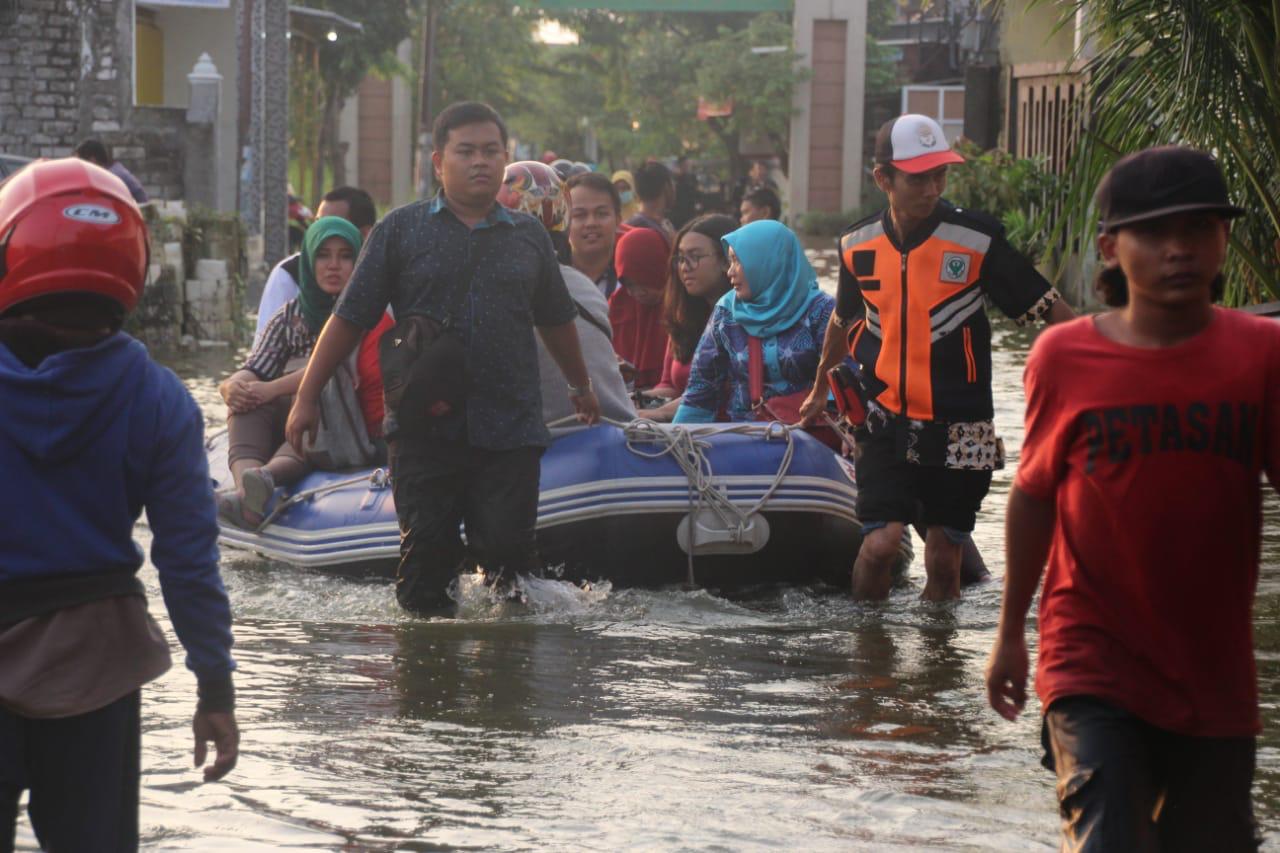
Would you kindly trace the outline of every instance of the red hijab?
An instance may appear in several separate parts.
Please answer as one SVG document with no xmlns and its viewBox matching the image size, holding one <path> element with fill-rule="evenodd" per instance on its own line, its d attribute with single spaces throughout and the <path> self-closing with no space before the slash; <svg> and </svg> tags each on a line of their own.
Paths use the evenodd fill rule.
<svg viewBox="0 0 1280 853">
<path fill-rule="evenodd" d="M 660 300 L 652 306 L 642 306 L 625 287 L 619 286 L 610 299 L 609 312 L 615 352 L 636 367 L 635 388 L 648 389 L 658 384 L 661 378 L 668 335 L 662 321 L 662 305 Z M 615 250 L 615 266 L 619 280 L 632 286 L 662 292 L 667 278 L 668 246 L 660 232 L 647 228 L 632 228 L 618 240 Z"/>
</svg>

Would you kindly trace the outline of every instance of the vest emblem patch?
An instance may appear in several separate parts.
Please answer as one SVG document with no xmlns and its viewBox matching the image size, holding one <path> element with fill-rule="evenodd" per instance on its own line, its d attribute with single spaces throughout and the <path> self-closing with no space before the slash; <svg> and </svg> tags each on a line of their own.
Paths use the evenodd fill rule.
<svg viewBox="0 0 1280 853">
<path fill-rule="evenodd" d="M 942 260 L 941 270 L 939 276 L 941 281 L 951 283 L 967 283 L 970 267 L 970 256 L 964 253 L 950 252 L 944 252 Z"/>
</svg>

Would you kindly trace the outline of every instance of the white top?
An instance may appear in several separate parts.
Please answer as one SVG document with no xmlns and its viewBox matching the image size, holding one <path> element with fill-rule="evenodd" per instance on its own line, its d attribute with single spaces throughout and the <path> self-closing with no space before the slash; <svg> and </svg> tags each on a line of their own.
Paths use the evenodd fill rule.
<svg viewBox="0 0 1280 853">
<path fill-rule="evenodd" d="M 297 297 L 299 290 L 297 283 L 283 265 L 297 256 L 290 256 L 278 263 L 272 270 L 265 284 L 258 308 L 254 345 L 256 346 L 269 320 L 283 305 Z"/>
</svg>

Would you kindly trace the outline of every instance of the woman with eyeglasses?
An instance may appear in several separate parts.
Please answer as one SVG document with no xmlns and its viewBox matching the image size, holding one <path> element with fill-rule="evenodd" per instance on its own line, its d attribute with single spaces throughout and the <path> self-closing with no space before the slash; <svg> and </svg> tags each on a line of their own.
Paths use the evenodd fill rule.
<svg viewBox="0 0 1280 853">
<path fill-rule="evenodd" d="M 615 266 L 620 284 L 609 301 L 609 317 L 615 351 L 624 362 L 624 376 L 628 375 L 627 364 L 631 369 L 628 379 L 633 389 L 648 389 L 658 384 L 662 374 L 667 335 L 662 323 L 662 302 L 665 288 L 668 253 L 666 240 L 659 232 L 648 228 L 632 228 L 619 238 L 615 251 Z"/>
<path fill-rule="evenodd" d="M 731 217 L 720 214 L 708 214 L 690 221 L 678 232 L 671 260 L 664 300 L 663 319 L 668 336 L 661 380 L 646 396 L 668 400 L 662 405 L 642 410 L 637 414 L 655 421 L 668 422 L 673 418 L 687 386 L 694 354 L 716 303 L 731 287 L 727 274 L 729 264 L 721 243 L 722 237 L 739 227 Z"/>
<path fill-rule="evenodd" d="M 794 232 L 775 220 L 763 220 L 744 225 L 721 239 L 729 263 L 727 274 L 733 288 L 716 303 L 710 323 L 697 346 L 685 394 L 674 418 L 675 423 L 713 422 L 722 409 L 730 421 L 758 420 L 757 404 L 779 397 L 793 398 L 811 388 L 821 352 L 826 326 L 834 307 L 834 298 L 818 289 L 816 276 Z M 763 382 L 759 400 L 753 400 L 750 375 L 753 348 L 757 352 Z"/>
</svg>

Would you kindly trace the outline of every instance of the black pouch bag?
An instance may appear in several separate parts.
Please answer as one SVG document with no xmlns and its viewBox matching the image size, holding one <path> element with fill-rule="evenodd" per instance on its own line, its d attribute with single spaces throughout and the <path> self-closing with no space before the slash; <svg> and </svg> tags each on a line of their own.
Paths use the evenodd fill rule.
<svg viewBox="0 0 1280 853">
<path fill-rule="evenodd" d="M 449 325 L 423 315 L 409 315 L 383 334 L 379 344 L 379 355 L 384 391 L 384 403 L 402 429 L 422 425 L 461 409 L 464 403 L 467 386 L 466 344 Z"/>
</svg>

